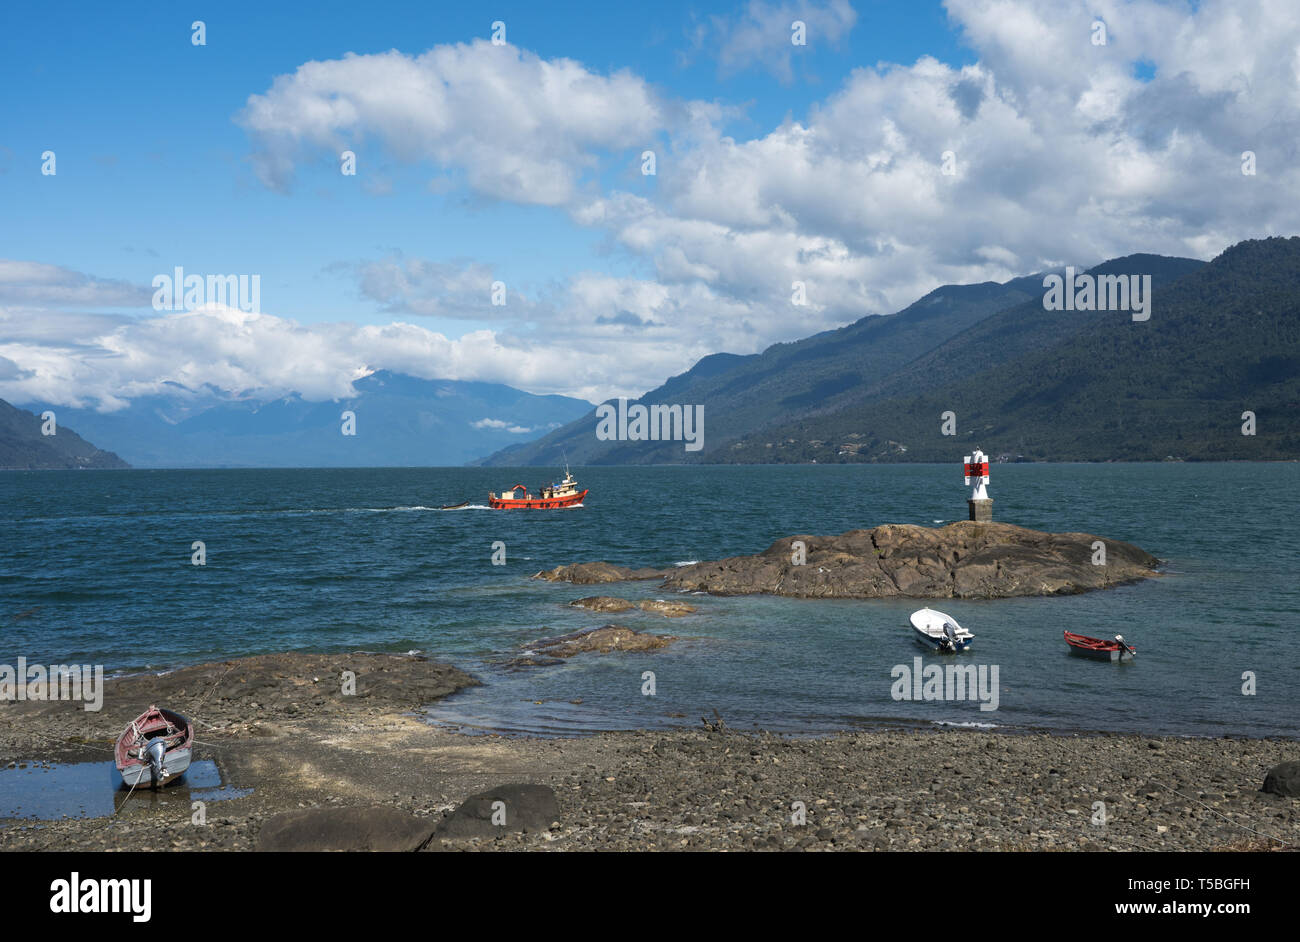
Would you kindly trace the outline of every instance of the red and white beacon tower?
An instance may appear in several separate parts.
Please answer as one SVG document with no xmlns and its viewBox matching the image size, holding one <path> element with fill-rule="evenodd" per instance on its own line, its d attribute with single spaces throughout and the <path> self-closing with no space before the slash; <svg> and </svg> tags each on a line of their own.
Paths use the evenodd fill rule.
<svg viewBox="0 0 1300 942">
<path fill-rule="evenodd" d="M 967 486 L 974 485 L 971 496 L 968 500 L 969 512 L 969 520 L 977 522 L 991 522 L 993 501 L 988 495 L 986 487 L 989 482 L 989 468 L 988 457 L 976 447 L 973 455 L 964 456 L 964 481 Z"/>
</svg>

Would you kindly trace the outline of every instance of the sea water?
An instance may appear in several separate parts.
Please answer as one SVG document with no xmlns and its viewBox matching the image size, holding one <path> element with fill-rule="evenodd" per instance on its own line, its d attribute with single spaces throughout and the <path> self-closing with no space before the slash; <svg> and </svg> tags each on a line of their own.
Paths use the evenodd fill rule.
<svg viewBox="0 0 1300 942">
<path fill-rule="evenodd" d="M 1300 647 L 1295 526 L 1300 517 L 1300 464 L 994 464 L 990 488 L 996 519 L 1051 531 L 1082 531 L 1137 544 L 1163 560 L 1161 579 L 1076 596 L 979 601 L 829 600 L 691 595 L 697 613 L 677 620 L 639 611 L 606 616 L 566 605 L 582 595 L 664 598 L 655 581 L 580 587 L 529 579 L 538 570 L 589 560 L 659 567 L 761 551 L 778 538 L 900 523 L 935 526 L 967 515 L 960 465 L 575 468 L 589 499 L 580 509 L 512 512 L 486 510 L 487 491 L 560 479 L 562 469 L 401 469 L 30 472 L 0 473 L 0 663 L 102 664 L 111 672 L 157 671 L 236 656 L 289 650 L 422 652 L 464 668 L 484 682 L 432 706 L 431 718 L 463 728 L 547 734 L 698 724 L 716 712 L 732 727 L 806 733 L 897 724 L 1119 731 L 1185 735 L 1300 736 Z M 977 701 L 894 700 L 892 670 L 899 665 L 954 662 L 916 646 L 906 618 L 923 604 L 940 608 L 976 634 L 975 644 L 957 663 L 999 667 L 998 709 L 982 712 Z M 650 654 L 583 654 L 557 666 L 512 669 L 508 661 L 540 638 L 611 622 L 677 636 L 671 648 Z M 1062 630 L 1107 637 L 1120 633 L 1140 651 L 1136 663 L 1100 663 L 1069 656 Z M 203 542 L 204 565 L 193 565 L 195 541 Z M 438 510 L 469 498 L 466 510 Z"/>
</svg>

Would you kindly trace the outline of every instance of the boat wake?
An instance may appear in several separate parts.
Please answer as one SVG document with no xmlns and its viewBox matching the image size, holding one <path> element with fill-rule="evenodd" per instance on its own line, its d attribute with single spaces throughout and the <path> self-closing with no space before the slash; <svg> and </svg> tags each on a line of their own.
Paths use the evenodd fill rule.
<svg viewBox="0 0 1300 942">
<path fill-rule="evenodd" d="M 491 506 L 478 504 L 467 504 L 462 506 L 438 508 L 426 508 L 429 509 L 436 509 L 444 511 L 481 510 L 491 510 Z"/>
<path fill-rule="evenodd" d="M 412 506 L 400 506 L 388 508 L 355 508 L 360 512 L 370 512 L 374 513 L 389 512 L 401 512 L 430 511 L 439 509 L 440 508 L 420 505 L 414 505 Z"/>
<path fill-rule="evenodd" d="M 975 721 L 954 722 L 938 720 L 932 722 L 934 725 L 961 728 L 990 729 L 999 728 L 1003 724 L 974 722 Z"/>
</svg>

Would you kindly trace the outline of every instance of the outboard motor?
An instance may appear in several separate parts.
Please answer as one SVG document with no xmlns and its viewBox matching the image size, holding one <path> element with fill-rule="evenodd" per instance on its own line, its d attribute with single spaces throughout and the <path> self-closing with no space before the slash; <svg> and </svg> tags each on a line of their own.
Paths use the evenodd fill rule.
<svg viewBox="0 0 1300 942">
<path fill-rule="evenodd" d="M 145 748 L 142 756 L 151 768 L 151 776 L 154 783 L 160 782 L 164 776 L 164 759 L 166 748 L 164 741 L 159 737 L 150 741 Z"/>
<path fill-rule="evenodd" d="M 946 637 L 949 646 L 954 652 L 958 650 L 958 640 L 956 630 L 951 622 L 945 622 L 943 628 L 944 633 Z"/>
</svg>

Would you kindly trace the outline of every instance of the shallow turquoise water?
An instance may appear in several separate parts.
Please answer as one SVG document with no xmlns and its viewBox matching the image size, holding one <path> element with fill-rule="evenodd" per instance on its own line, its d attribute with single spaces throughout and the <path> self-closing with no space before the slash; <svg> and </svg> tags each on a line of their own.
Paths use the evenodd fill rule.
<svg viewBox="0 0 1300 942">
<path fill-rule="evenodd" d="M 285 649 L 422 651 L 464 666 L 486 683 L 437 705 L 435 719 L 469 726 L 545 733 L 697 723 L 716 709 L 730 725 L 810 732 L 896 722 L 1119 730 L 1196 735 L 1300 736 L 1297 552 L 1292 531 L 1300 515 L 1300 464 L 1147 464 L 1143 465 L 997 465 L 991 486 L 996 519 L 1048 530 L 1080 530 L 1137 543 L 1165 560 L 1166 578 L 1078 597 L 933 603 L 974 631 L 978 639 L 963 663 L 999 667 L 999 709 L 981 712 L 975 702 L 902 702 L 891 698 L 892 668 L 924 653 L 911 639 L 906 615 L 924 602 L 691 597 L 699 614 L 672 620 L 638 612 L 614 617 L 620 623 L 687 638 L 660 654 L 583 657 L 553 668 L 508 672 L 503 662 L 536 639 L 612 620 L 564 605 L 584 594 L 656 597 L 655 582 L 578 588 L 529 580 L 536 570 L 585 559 L 654 566 L 754 552 L 791 533 L 831 533 L 888 522 L 932 524 L 965 516 L 959 465 L 575 469 L 592 496 L 581 510 L 514 513 L 436 508 L 513 484 L 558 479 L 557 469 L 392 469 L 51 472 L 0 474 L 0 662 L 93 663 L 133 671 Z M 1141 651 L 1136 664 L 1105 665 L 1067 656 L 1062 628 L 1100 636 L 1121 632 Z M 194 540 L 206 543 L 207 566 L 189 563 Z M 506 543 L 506 566 L 491 565 L 494 541 Z M 1257 694 L 1241 694 L 1245 671 L 1256 672 Z M 641 693 L 646 669 L 655 672 L 656 696 Z"/>
</svg>

